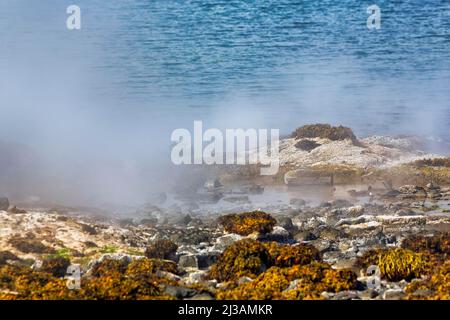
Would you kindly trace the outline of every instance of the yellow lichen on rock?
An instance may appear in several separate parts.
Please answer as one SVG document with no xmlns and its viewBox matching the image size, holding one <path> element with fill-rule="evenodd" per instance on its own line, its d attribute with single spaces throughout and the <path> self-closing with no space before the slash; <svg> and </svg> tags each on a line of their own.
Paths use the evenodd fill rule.
<svg viewBox="0 0 450 320">
<path fill-rule="evenodd" d="M 380 250 L 374 250 L 367 252 L 359 259 L 358 263 L 364 267 L 368 267 L 371 265 L 376 265 L 380 268 L 381 278 L 391 281 L 409 280 L 420 277 L 423 274 L 425 274 L 429 265 L 429 256 L 421 253 L 416 253 L 410 250 L 399 248 L 392 248 L 394 249 Z"/>
<path fill-rule="evenodd" d="M 252 212 L 247 212 L 236 214 L 230 214 L 219 217 L 218 220 L 219 224 L 221 224 L 227 232 L 234 233 L 241 235 L 246 236 L 252 233 L 257 232 L 263 234 L 271 232 L 277 221 L 270 215 L 266 213 L 258 211 L 254 211 Z"/>
<path fill-rule="evenodd" d="M 450 300 L 450 260 L 447 260 L 441 265 L 435 268 L 427 279 L 423 281 L 415 281 L 408 285 L 406 289 L 408 299 L 416 299 L 439 300 Z"/>
<path fill-rule="evenodd" d="M 217 263 L 213 265 L 209 273 L 209 278 L 216 279 L 219 281 L 228 281 L 236 279 L 243 276 L 247 276 L 254 277 L 264 271 L 270 265 L 270 258 L 269 253 L 264 245 L 256 240 L 249 239 L 245 239 L 236 242 L 224 250 L 224 251 L 219 257 Z"/>
<path fill-rule="evenodd" d="M 271 242 L 263 244 L 267 249 L 271 259 L 271 265 L 279 267 L 290 267 L 296 265 L 303 265 L 311 263 L 313 261 L 317 261 L 321 259 L 319 252 L 316 248 L 311 245 L 306 244 L 290 245 L 281 245 L 275 242 Z"/>
<path fill-rule="evenodd" d="M 333 270 L 328 264 L 316 262 L 306 265 L 298 265 L 288 268 L 273 267 L 260 275 L 253 281 L 241 284 L 231 289 L 220 291 L 216 294 L 218 299 L 235 300 L 258 300 L 279 299 L 288 300 L 321 299 L 321 292 L 325 291 L 332 292 L 337 292 L 356 288 L 357 283 L 356 276 L 351 270 Z"/>
</svg>

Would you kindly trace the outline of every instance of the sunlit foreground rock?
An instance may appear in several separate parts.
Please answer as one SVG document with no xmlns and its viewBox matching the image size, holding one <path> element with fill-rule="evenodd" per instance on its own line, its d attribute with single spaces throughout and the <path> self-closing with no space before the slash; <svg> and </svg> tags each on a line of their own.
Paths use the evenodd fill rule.
<svg viewBox="0 0 450 320">
<path fill-rule="evenodd" d="M 0 212 L 0 230 L 3 234 L 0 255 L 0 299 L 229 299 L 449 299 L 450 285 L 449 272 L 450 232 L 433 231 L 434 226 L 443 225 L 448 230 L 449 221 L 445 214 L 432 217 L 420 217 L 422 222 L 416 223 L 415 216 L 398 216 L 394 219 L 381 215 L 368 215 L 369 206 L 363 210 L 352 207 L 336 209 L 331 206 L 317 212 L 317 222 L 310 216 L 301 222 L 294 219 L 288 224 L 285 219 L 275 219 L 269 214 L 259 211 L 224 215 L 211 224 L 210 228 L 216 228 L 216 235 L 210 242 L 194 245 L 168 240 L 171 234 L 157 228 L 108 225 L 54 213 L 14 213 Z M 279 222 L 288 228 L 289 237 L 308 230 L 312 235 L 303 240 L 284 242 L 271 241 L 271 235 L 282 229 Z M 68 288 L 67 267 L 79 263 L 81 271 L 80 288 Z M 134 248 L 129 241 L 145 234 L 161 234 L 159 239 L 149 239 Z M 379 283 L 374 287 L 370 285 L 373 280 L 366 270 L 375 266 L 379 269 Z M 198 260 L 208 255 L 214 258 L 200 267 Z M 408 229 L 417 229 L 417 233 L 400 238 Z M 347 218 L 335 221 L 331 214 Z M 194 257 L 195 264 L 188 263 L 188 256 Z M 428 234 L 420 232 L 428 227 Z M 20 228 L 29 231 L 19 233 Z"/>
</svg>

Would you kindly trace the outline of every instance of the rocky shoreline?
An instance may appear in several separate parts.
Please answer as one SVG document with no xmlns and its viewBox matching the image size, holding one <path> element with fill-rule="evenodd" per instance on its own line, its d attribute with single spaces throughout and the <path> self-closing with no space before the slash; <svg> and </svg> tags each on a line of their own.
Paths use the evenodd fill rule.
<svg viewBox="0 0 450 320">
<path fill-rule="evenodd" d="M 296 130 L 296 136 L 283 141 L 281 154 L 284 179 L 260 180 L 249 175 L 233 179 L 234 169 L 216 172 L 216 176 L 191 193 L 157 194 L 152 201 L 130 212 L 113 212 L 57 206 L 53 208 L 10 204 L 7 198 L 0 198 L 0 299 L 291 299 L 450 299 L 450 179 L 448 158 L 436 157 L 414 150 L 411 143 L 381 137 L 358 140 L 346 129 L 315 128 L 314 135 L 304 133 L 312 130 Z M 74 266 L 79 269 L 79 288 L 66 286 L 74 277 L 66 271 Z M 322 184 L 326 195 L 313 199 L 305 195 L 318 192 Z M 327 137 L 320 136 L 324 129 Z"/>
<path fill-rule="evenodd" d="M 367 282 L 371 276 L 367 274 L 367 266 L 358 264 L 362 257 L 373 250 L 395 250 L 414 238 L 419 248 L 406 247 L 404 253 L 420 256 L 432 249 L 429 254 L 436 266 L 448 266 L 448 260 L 450 221 L 449 210 L 444 208 L 450 199 L 450 189 L 429 185 L 426 189 L 415 186 L 405 186 L 390 191 L 380 199 L 376 197 L 369 203 L 355 205 L 347 200 L 333 200 L 312 208 L 300 199 L 295 199 L 289 209 L 260 218 L 258 214 L 267 215 L 261 211 L 255 211 L 253 216 L 244 219 L 246 213 L 232 215 L 236 221 L 225 222 L 224 217 L 230 219 L 228 214 L 218 219 L 191 215 L 168 218 L 163 224 L 154 219 L 144 219 L 139 222 L 119 218 L 108 221 L 88 214 L 74 212 L 42 211 L 26 211 L 12 207 L 7 211 L 0 211 L 0 224 L 1 242 L 0 263 L 2 276 L 17 272 L 32 283 L 48 272 L 43 270 L 41 266 L 58 262 L 64 265 L 77 264 L 81 265 L 82 283 L 92 278 L 92 268 L 108 261 L 126 265 L 135 261 L 168 264 L 156 272 L 145 273 L 158 285 L 158 294 L 128 297 L 105 292 L 100 295 L 77 296 L 77 290 L 65 290 L 63 277 L 50 277 L 48 282 L 59 281 L 58 291 L 46 296 L 44 286 L 37 291 L 28 294 L 20 290 L 14 277 L 8 281 L 2 280 L 2 298 L 154 298 L 186 298 L 201 299 L 230 298 L 289 298 L 281 294 L 288 287 L 295 287 L 296 279 L 292 279 L 287 287 L 279 292 L 264 293 L 258 287 L 252 288 L 249 283 L 261 281 L 264 274 L 317 263 L 328 270 L 348 270 L 354 277 L 347 290 L 332 288 L 328 291 L 318 292 L 311 288 L 313 296 L 300 296 L 306 298 L 347 299 L 408 299 L 433 297 L 448 298 L 448 292 L 419 289 L 413 292 L 408 291 L 411 286 L 426 283 L 427 273 L 419 274 L 411 279 L 409 273 L 397 282 L 381 278 L 377 288 L 368 287 Z M 252 251 L 242 259 L 262 259 L 257 271 L 238 268 L 228 279 L 210 277 L 211 269 L 220 264 L 233 246 L 237 252 L 246 251 L 245 245 L 258 246 L 272 245 L 281 250 L 294 249 L 300 246 L 307 246 L 316 252 L 316 257 L 304 263 L 301 253 L 295 253 L 286 260 L 300 258 L 300 262 L 290 262 L 282 268 L 259 257 L 253 257 Z M 428 242 L 439 241 L 429 248 L 419 244 Z M 224 292 L 235 292 L 236 296 L 224 296 Z M 114 266 L 103 275 L 114 274 Z M 448 269 L 441 276 L 448 280 Z M 448 281 L 441 284 L 448 290 Z M 248 245 L 244 241 L 254 241 Z"/>
</svg>

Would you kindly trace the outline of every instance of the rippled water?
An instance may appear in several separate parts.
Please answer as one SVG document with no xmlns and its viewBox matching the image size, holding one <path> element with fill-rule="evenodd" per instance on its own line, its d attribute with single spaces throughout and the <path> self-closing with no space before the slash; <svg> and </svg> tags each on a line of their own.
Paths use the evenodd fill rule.
<svg viewBox="0 0 450 320">
<path fill-rule="evenodd" d="M 4 89 L 0 101 L 3 106 L 17 103 L 25 109 L 27 94 L 35 105 L 54 98 L 61 104 L 71 95 L 68 86 L 88 97 L 92 105 L 83 104 L 85 109 L 103 110 L 108 117 L 141 121 L 144 117 L 151 125 L 156 118 L 161 123 L 177 116 L 181 119 L 207 119 L 226 118 L 231 123 L 248 126 L 257 120 L 259 125 L 281 128 L 285 133 L 306 122 L 323 122 L 342 123 L 353 127 L 359 134 L 416 133 L 450 138 L 450 1 L 375 1 L 381 8 L 382 19 L 381 30 L 369 31 L 366 26 L 368 1 L 350 0 L 332 1 L 290 0 L 204 1 L 172 0 L 151 1 L 145 0 L 111 1 L 73 0 L 82 8 L 82 31 L 67 31 L 65 27 L 67 1 L 48 0 L 44 1 L 2 0 L 0 5 L 1 79 Z M 192 122 L 173 121 L 173 125 Z M 239 112 L 243 116 L 229 116 Z M 18 120 L 17 115 L 8 120 Z"/>
<path fill-rule="evenodd" d="M 329 1 L 295 0 L 123 0 L 112 1 L 90 0 L 0 0 L 0 175 L 1 193 L 8 195 L 15 191 L 27 196 L 34 195 L 65 201 L 76 198 L 91 201 L 142 201 L 151 189 L 163 189 L 163 184 L 171 182 L 170 135 L 175 128 L 183 127 L 192 130 L 193 120 L 203 120 L 205 127 L 232 128 L 242 127 L 277 128 L 284 134 L 305 123 L 326 122 L 351 126 L 359 137 L 371 134 L 417 134 L 429 137 L 430 147 L 439 146 L 439 152 L 450 154 L 450 144 L 443 144 L 441 139 L 450 140 L 450 2 L 446 0 L 376 1 L 381 10 L 381 30 L 369 31 L 366 26 L 368 1 L 352 0 Z M 81 7 L 82 30 L 69 32 L 66 27 L 66 7 L 74 3 Z"/>
</svg>

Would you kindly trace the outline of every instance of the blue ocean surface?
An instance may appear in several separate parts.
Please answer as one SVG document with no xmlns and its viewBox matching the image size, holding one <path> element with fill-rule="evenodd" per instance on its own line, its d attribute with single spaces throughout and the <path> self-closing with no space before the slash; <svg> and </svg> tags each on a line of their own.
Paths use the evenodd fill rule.
<svg viewBox="0 0 450 320">
<path fill-rule="evenodd" d="M 204 128 L 231 128 L 280 129 L 281 134 L 288 134 L 301 125 L 311 123 L 339 124 L 351 127 L 358 137 L 370 135 L 418 135 L 425 138 L 427 151 L 450 155 L 450 2 L 446 0 L 376 1 L 346 0 L 333 1 L 293 0 L 70 0 L 0 0 L 0 193 L 12 197 L 36 195 L 52 200 L 81 202 L 100 201 L 142 201 L 151 190 L 159 191 L 172 181 L 171 134 L 175 128 L 186 128 L 192 132 L 194 120 L 202 120 Z M 69 30 L 66 25 L 70 4 L 81 8 L 81 30 Z M 375 4 L 381 9 L 381 26 L 380 30 L 368 30 L 368 7 Z"/>
<path fill-rule="evenodd" d="M 106 138 L 113 132 L 122 132 L 123 142 L 130 143 L 134 136 L 155 127 L 166 139 L 172 129 L 182 126 L 192 126 L 193 119 L 202 120 L 210 126 L 279 128 L 282 133 L 288 133 L 301 124 L 316 122 L 350 125 L 359 136 L 374 134 L 421 134 L 438 140 L 450 138 L 450 4 L 449 0 L 375 1 L 381 11 L 381 30 L 368 30 L 366 23 L 369 14 L 366 10 L 374 1 L 346 0 L 338 1 L 286 0 L 154 0 L 101 1 L 97 0 L 45 1 L 2 0 L 0 4 L 0 133 L 4 136 L 12 135 L 25 141 L 35 139 L 59 139 L 75 131 Z M 72 4 L 79 5 L 82 15 L 82 29 L 71 31 L 66 28 L 66 8 Z"/>
</svg>

